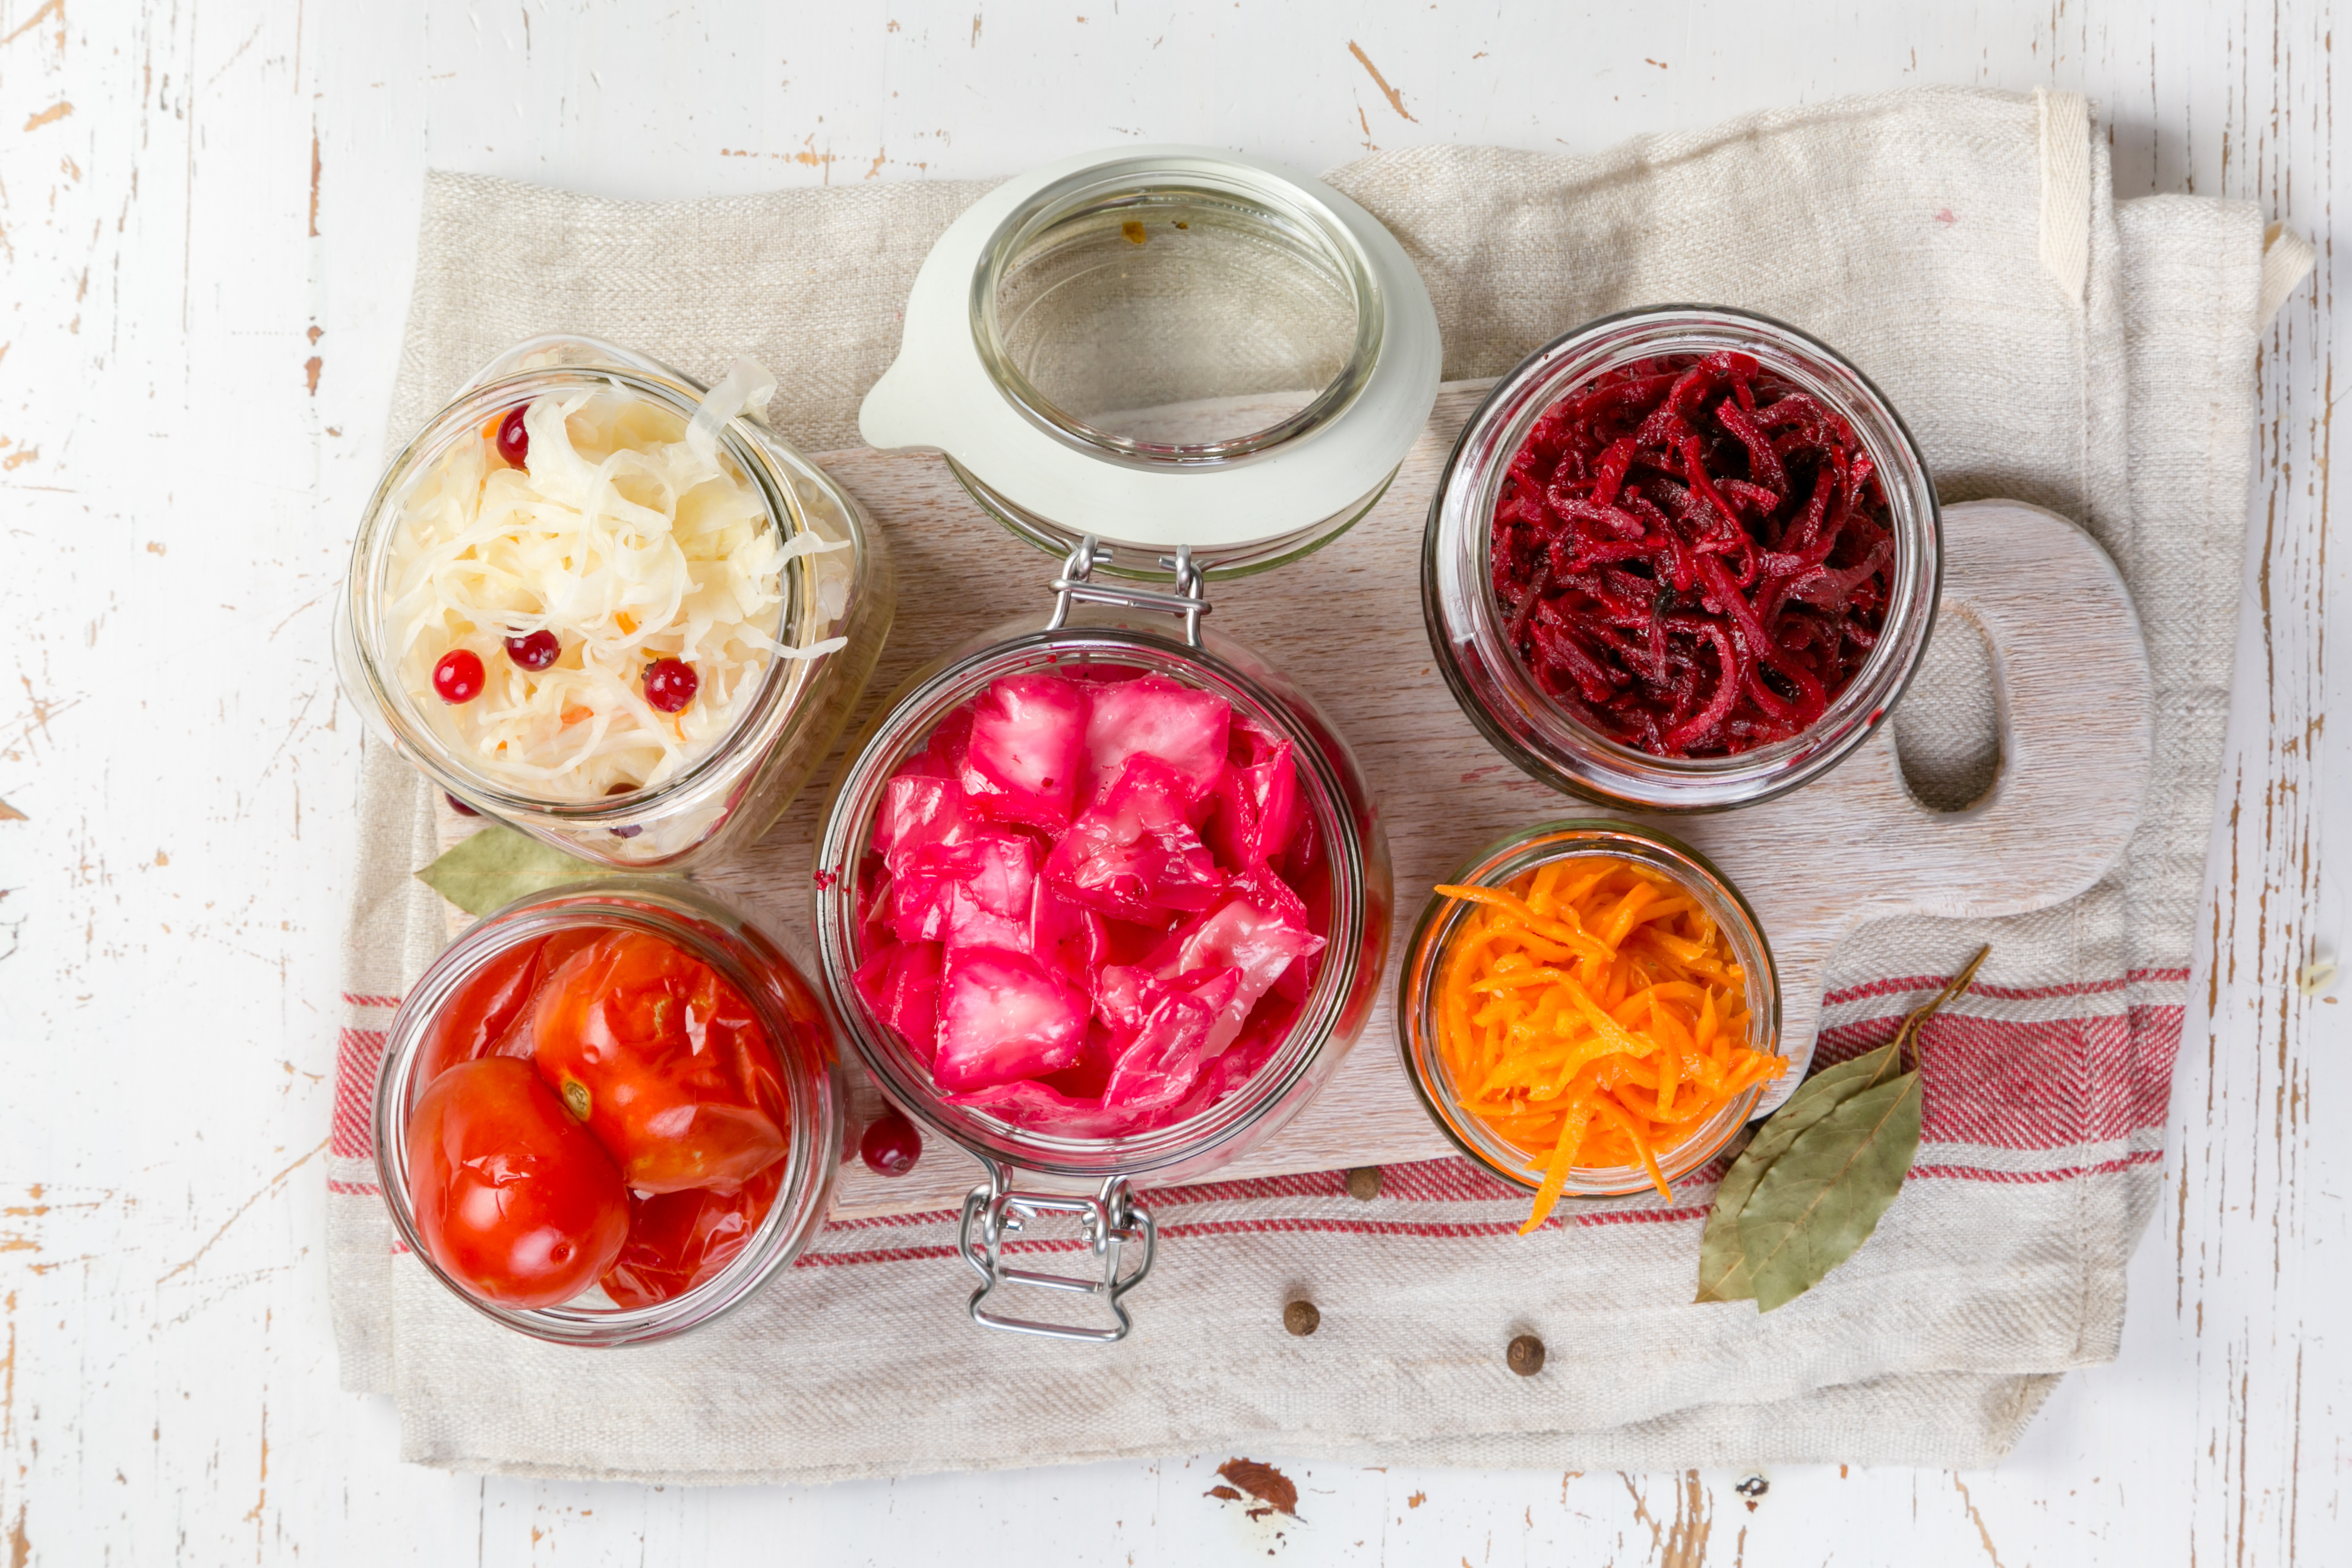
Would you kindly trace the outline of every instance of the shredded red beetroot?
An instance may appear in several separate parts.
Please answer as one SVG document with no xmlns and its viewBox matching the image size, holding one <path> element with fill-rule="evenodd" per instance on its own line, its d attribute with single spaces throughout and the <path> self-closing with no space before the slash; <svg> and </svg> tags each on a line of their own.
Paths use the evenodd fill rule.
<svg viewBox="0 0 2352 1568">
<path fill-rule="evenodd" d="M 1870 456 L 1844 419 L 1740 353 L 1720 352 L 1636 362 L 1590 381 L 1542 415 L 1512 461 L 1495 513 L 1490 569 L 1511 645 L 1544 691 L 1580 723 L 1625 746 L 1660 756 L 1722 756 L 1787 740 L 1811 727 L 1864 665 L 1883 625 L 1895 550 L 1884 495 Z"/>
</svg>

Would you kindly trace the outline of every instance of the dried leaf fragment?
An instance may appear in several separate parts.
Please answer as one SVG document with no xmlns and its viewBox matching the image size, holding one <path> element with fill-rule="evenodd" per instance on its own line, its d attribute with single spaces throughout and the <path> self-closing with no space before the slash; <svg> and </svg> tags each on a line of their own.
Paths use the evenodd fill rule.
<svg viewBox="0 0 2352 1568">
<path fill-rule="evenodd" d="M 450 848 L 415 876 L 457 907 L 478 917 L 527 894 L 598 876 L 601 868 L 510 828 L 493 824 Z"/>
</svg>

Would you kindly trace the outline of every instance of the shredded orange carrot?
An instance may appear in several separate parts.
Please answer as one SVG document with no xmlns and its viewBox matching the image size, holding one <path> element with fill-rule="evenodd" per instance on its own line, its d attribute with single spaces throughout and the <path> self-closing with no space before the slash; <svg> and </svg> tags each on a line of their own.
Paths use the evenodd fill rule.
<svg viewBox="0 0 2352 1568">
<path fill-rule="evenodd" d="M 1439 967 L 1438 1045 L 1465 1108 L 1546 1172 L 1522 1234 L 1544 1223 L 1574 1169 L 1642 1165 L 1661 1195 L 1672 1196 L 1659 1161 L 1751 1085 L 1784 1073 L 1788 1060 L 1749 1047 L 1745 973 L 1723 931 L 1664 872 L 1616 856 L 1555 860 L 1502 888 L 1439 886 L 1437 893 L 1477 905 L 1460 921 Z"/>
</svg>

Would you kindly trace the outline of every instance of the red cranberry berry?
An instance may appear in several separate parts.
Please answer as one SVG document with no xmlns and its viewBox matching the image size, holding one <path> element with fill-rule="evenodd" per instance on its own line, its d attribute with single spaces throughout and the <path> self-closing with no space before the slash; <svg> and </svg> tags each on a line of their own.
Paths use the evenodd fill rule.
<svg viewBox="0 0 2352 1568">
<path fill-rule="evenodd" d="M 509 636 L 503 640 L 511 663 L 528 671 L 541 671 L 553 665 L 561 655 L 561 643 L 552 632 L 544 629 L 523 636 Z"/>
<path fill-rule="evenodd" d="M 867 1168 L 885 1177 L 903 1176 L 914 1168 L 923 1151 L 919 1134 L 908 1118 L 895 1108 L 887 1108 L 879 1118 L 867 1126 L 859 1143 L 859 1153 Z"/>
<path fill-rule="evenodd" d="M 625 839 L 634 838 L 643 833 L 643 826 L 639 823 L 612 828 L 608 831 L 614 837 Z M 618 782 L 608 787 L 605 792 L 606 797 L 633 794 L 638 786 L 625 782 Z"/>
<path fill-rule="evenodd" d="M 676 658 L 660 658 L 646 666 L 644 679 L 645 696 L 649 704 L 660 711 L 674 713 L 680 711 L 693 700 L 698 687 L 698 677 L 689 665 Z"/>
<path fill-rule="evenodd" d="M 449 806 L 458 815 L 467 817 L 475 817 L 478 816 L 478 812 L 451 793 L 445 792 L 445 799 Z"/>
<path fill-rule="evenodd" d="M 469 702 L 481 693 L 485 685 L 484 667 L 479 657 L 468 649 L 457 648 L 444 655 L 434 668 L 432 679 L 435 691 L 446 702 L 455 705 Z"/>
<path fill-rule="evenodd" d="M 515 468 L 526 469 L 530 440 L 524 419 L 527 405 L 516 407 L 508 414 L 499 426 L 495 438 L 499 456 Z"/>
</svg>

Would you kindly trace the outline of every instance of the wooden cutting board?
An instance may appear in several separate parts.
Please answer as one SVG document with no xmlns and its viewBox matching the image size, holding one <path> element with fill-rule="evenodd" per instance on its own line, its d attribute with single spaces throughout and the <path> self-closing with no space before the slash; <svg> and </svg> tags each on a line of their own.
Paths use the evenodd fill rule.
<svg viewBox="0 0 2352 1568">
<path fill-rule="evenodd" d="M 2054 905 L 2089 888 L 2117 861 L 2135 826 L 2151 761 L 2150 688 L 2144 645 L 2127 592 L 2105 552 L 2072 522 L 2023 503 L 1991 500 L 1958 504 L 1945 510 L 1946 571 L 1939 629 L 1971 622 L 1990 645 L 2000 693 L 2001 766 L 1992 793 L 1964 812 L 1931 813 L 1908 794 L 1886 729 L 1831 773 L 1787 797 L 1743 811 L 1654 821 L 1710 856 L 1755 906 L 1774 951 L 1783 994 L 1783 1049 L 1809 1059 L 1830 953 L 1861 922 L 1909 912 L 1957 917 L 2007 916 Z M 1529 779 L 1491 748 L 1462 715 L 1433 663 L 1419 598 L 1419 551 L 1431 497 L 1456 434 L 1489 383 L 1444 387 L 1428 427 L 1381 504 L 1346 535 L 1302 563 L 1211 588 L 1213 626 L 1267 658 L 1319 701 L 1357 753 L 1385 820 L 1395 873 L 1396 917 L 1379 1005 L 1362 1037 L 1318 1099 L 1285 1130 L 1223 1173 L 1265 1175 L 1431 1158 L 1455 1152 L 1416 1102 L 1398 1057 L 1393 1014 L 1399 954 L 1434 883 L 1501 835 L 1549 819 L 1603 814 Z M 1045 617 L 1058 562 L 1014 538 L 979 510 L 937 457 L 856 450 L 817 458 L 870 510 L 892 548 L 899 611 L 857 728 L 909 672 L 959 641 L 1027 613 Z M 697 876 L 746 900 L 772 927 L 809 930 L 812 847 L 824 790 L 813 787 L 742 862 Z M 839 1215 L 871 1215 L 955 1207 L 980 1173 L 974 1160 L 934 1139 L 913 1173 L 887 1182 L 851 1161 L 835 1196 Z M 879 1102 L 853 1066 L 860 1121 Z M 453 841 L 477 827 L 444 808 L 444 839 Z"/>
</svg>

